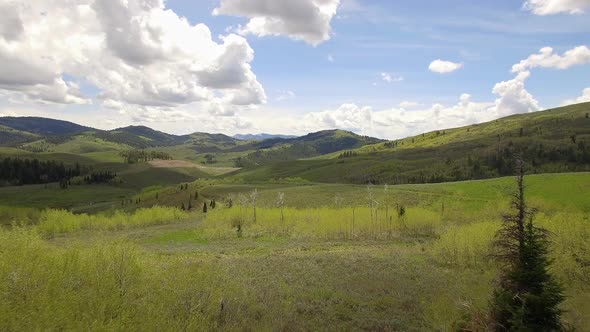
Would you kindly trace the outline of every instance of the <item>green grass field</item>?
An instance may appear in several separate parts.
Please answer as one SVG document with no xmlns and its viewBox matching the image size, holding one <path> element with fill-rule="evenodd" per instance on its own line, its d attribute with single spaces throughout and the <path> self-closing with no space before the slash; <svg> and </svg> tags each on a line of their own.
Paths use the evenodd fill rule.
<svg viewBox="0 0 590 332">
<path fill-rule="evenodd" d="M 155 194 L 163 205 L 178 205 L 174 201 L 198 192 L 194 210 L 188 214 L 172 208 L 141 209 L 128 215 L 111 210 L 93 215 L 78 215 L 63 211 L 34 212 L 30 209 L 0 209 L 1 218 L 24 225 L 0 230 L 0 326 L 4 329 L 122 329 L 156 330 L 160 329 L 287 330 L 401 330 L 405 331 L 452 330 L 464 322 L 476 322 L 485 316 L 497 270 L 489 255 L 493 235 L 500 222 L 500 215 L 509 208 L 507 194 L 514 186 L 512 177 L 490 180 L 424 185 L 371 186 L 301 183 L 266 183 L 254 184 L 226 183 L 221 179 L 205 179 L 187 183 L 189 189 L 180 189 L 178 185 L 149 187 L 131 197 L 143 199 L 136 207 L 157 205 Z M 566 288 L 565 321 L 582 332 L 590 328 L 589 268 L 590 205 L 588 173 L 531 175 L 526 179 L 530 204 L 540 209 L 536 220 L 552 232 L 552 272 Z M 40 201 L 91 199 L 73 187 L 62 192 L 68 196 L 48 195 Z M 23 205 L 38 206 L 27 198 L 45 190 L 40 186 L 31 186 L 28 193 L 20 193 Z M 100 195 L 129 195 L 128 189 L 113 187 Z M 202 214 L 202 202 L 217 199 L 217 207 Z M 255 220 L 251 193 L 257 188 Z M 284 207 L 276 202 L 279 191 L 284 193 Z M 400 218 L 395 207 L 403 205 L 407 212 Z M 369 208 L 369 196 L 376 202 Z M 234 207 L 226 207 L 230 197 Z"/>
</svg>

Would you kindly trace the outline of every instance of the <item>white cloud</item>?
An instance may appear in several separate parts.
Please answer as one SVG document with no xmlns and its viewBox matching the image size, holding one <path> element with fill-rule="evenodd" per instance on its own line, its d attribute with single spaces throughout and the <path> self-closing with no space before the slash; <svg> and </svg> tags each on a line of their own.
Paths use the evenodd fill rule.
<svg viewBox="0 0 590 332">
<path fill-rule="evenodd" d="M 454 63 L 454 62 L 437 59 L 437 60 L 432 61 L 429 66 L 430 71 L 442 74 L 450 73 L 455 71 L 463 67 L 463 63 Z"/>
<path fill-rule="evenodd" d="M 582 14 L 586 10 L 590 8 L 590 1 L 586 0 L 527 0 L 523 5 L 523 9 L 533 12 L 536 15 L 551 15 L 563 13 L 572 14 Z"/>
<path fill-rule="evenodd" d="M 561 104 L 563 105 L 568 105 L 573 104 L 586 102 L 590 102 L 590 87 L 583 89 L 582 95 L 574 99 L 566 100 Z"/>
<path fill-rule="evenodd" d="M 0 89 L 40 102 L 90 104 L 90 98 L 81 94 L 78 82 L 95 86 L 99 91 L 98 98 L 107 106 L 138 110 L 142 108 L 160 108 L 165 111 L 185 104 L 203 108 L 214 103 L 225 110 L 220 113 L 229 114 L 237 109 L 265 103 L 267 95 L 249 66 L 255 54 L 244 37 L 233 34 L 221 37 L 221 42 L 213 41 L 209 27 L 203 24 L 192 25 L 188 20 L 165 8 L 163 0 L 122 0 L 104 1 L 82 0 L 78 1 L 60 0 L 50 1 L 34 0 L 23 3 L 6 0 L 0 0 L 0 11 L 7 13 L 8 20 L 0 20 Z"/>
<path fill-rule="evenodd" d="M 513 80 L 497 84 L 493 91 L 500 96 L 495 102 L 479 102 L 473 101 L 471 95 L 465 93 L 460 96 L 456 104 L 449 106 L 436 103 L 428 107 L 418 108 L 416 103 L 409 103 L 415 108 L 408 110 L 404 107 L 375 111 L 370 106 L 359 106 L 355 104 L 344 104 L 336 109 L 309 113 L 305 115 L 302 121 L 293 118 L 293 125 L 299 133 L 318 130 L 338 128 L 350 130 L 360 134 L 392 139 L 410 136 L 441 129 L 458 127 L 490 121 L 507 115 L 538 110 L 539 108 L 534 99 L 527 99 L 527 93 L 522 84 L 526 78 L 522 75 Z M 521 106 L 528 104 L 529 108 Z"/>
<path fill-rule="evenodd" d="M 355 104 L 342 104 L 340 107 L 334 110 L 329 110 L 318 112 L 310 112 L 305 115 L 299 125 L 301 129 L 312 131 L 327 129 L 343 129 L 361 133 L 364 132 L 371 127 L 372 117 L 372 111 L 371 107 L 360 107 Z"/>
<path fill-rule="evenodd" d="M 405 79 L 401 76 L 397 76 L 397 75 L 385 72 L 381 72 L 380 75 L 382 80 L 388 83 L 395 82 L 400 82 L 404 80 Z"/>
<path fill-rule="evenodd" d="M 498 117 L 521 113 L 525 113 L 537 111 L 541 109 L 538 102 L 525 88 L 525 81 L 530 75 L 530 71 L 525 71 L 517 74 L 517 75 L 514 79 L 497 83 L 493 89 L 493 93 L 498 95 L 499 97 L 495 102 L 495 111 Z"/>
<path fill-rule="evenodd" d="M 540 50 L 539 53 L 530 55 L 527 59 L 522 60 L 517 64 L 512 67 L 512 72 L 516 73 L 528 70 L 536 67 L 562 69 L 566 69 L 576 65 L 589 64 L 590 62 L 590 49 L 586 46 L 579 46 L 566 51 L 563 55 L 555 54 L 553 48 L 549 47 L 545 47 Z"/>
<path fill-rule="evenodd" d="M 214 8 L 213 15 L 230 15 L 248 17 L 249 21 L 246 26 L 239 29 L 243 34 L 253 34 L 257 36 L 287 36 L 296 40 L 302 40 L 314 46 L 330 39 L 332 31 L 330 24 L 336 13 L 341 0 L 222 0 L 218 8 Z"/>
<path fill-rule="evenodd" d="M 286 120 L 291 126 L 287 129 L 288 133 L 297 134 L 336 128 L 348 130 L 361 134 L 391 139 L 405 137 L 443 128 L 457 127 L 491 120 L 497 117 L 493 103 L 479 102 L 472 102 L 470 94 L 461 95 L 457 104 L 450 106 L 444 106 L 440 104 L 434 104 L 426 108 L 414 109 L 410 111 L 403 108 L 395 108 L 378 111 L 373 110 L 371 106 L 362 106 L 352 103 L 343 104 L 335 109 L 307 113 L 302 117 L 293 116 Z M 258 130 L 266 130 L 273 129 L 273 121 L 258 118 L 255 122 Z"/>
<path fill-rule="evenodd" d="M 533 54 L 516 64 L 512 66 L 512 72 L 516 73 L 516 77 L 510 80 L 497 83 L 493 89 L 493 93 L 499 96 L 495 102 L 495 111 L 499 117 L 515 114 L 532 112 L 540 110 L 539 102 L 526 90 L 525 83 L 531 74 L 530 70 L 539 67 L 543 68 L 566 69 L 577 65 L 581 65 L 590 63 L 590 49 L 586 46 L 579 46 L 563 52 L 563 55 L 555 54 L 553 49 L 549 47 L 542 48 L 537 54 Z M 582 102 L 586 94 L 586 90 L 583 96 L 568 103 Z"/>
</svg>

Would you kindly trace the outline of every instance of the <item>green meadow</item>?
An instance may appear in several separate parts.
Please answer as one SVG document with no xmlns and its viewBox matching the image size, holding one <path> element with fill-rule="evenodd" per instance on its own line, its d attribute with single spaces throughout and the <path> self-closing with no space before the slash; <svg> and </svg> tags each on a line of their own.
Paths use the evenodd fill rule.
<svg viewBox="0 0 590 332">
<path fill-rule="evenodd" d="M 515 182 L 510 178 L 425 185 L 373 186 L 298 183 L 294 181 L 253 184 L 232 183 L 219 179 L 186 182 L 187 190 L 174 186 L 151 186 L 138 195 L 142 200 L 126 212 L 110 209 L 94 214 L 77 214 L 64 210 L 49 210 L 30 207 L 0 209 L 0 216 L 11 223 L 0 231 L 0 325 L 3 330 L 245 330 L 360 330 L 447 331 L 484 322 L 497 269 L 490 257 L 492 242 L 502 214 L 509 210 L 508 195 Z M 531 205 L 539 209 L 535 220 L 551 232 L 552 273 L 566 288 L 564 321 L 581 332 L 590 328 L 589 268 L 590 206 L 590 173 L 531 175 L 525 180 Z M 190 211 L 155 206 L 155 193 L 160 200 L 172 202 L 182 196 L 193 196 L 194 208 Z M 202 203 L 208 203 L 208 212 L 203 214 Z M 210 207 L 210 200 L 216 199 L 215 209 Z M 198 192 L 198 198 L 188 193 Z"/>
</svg>

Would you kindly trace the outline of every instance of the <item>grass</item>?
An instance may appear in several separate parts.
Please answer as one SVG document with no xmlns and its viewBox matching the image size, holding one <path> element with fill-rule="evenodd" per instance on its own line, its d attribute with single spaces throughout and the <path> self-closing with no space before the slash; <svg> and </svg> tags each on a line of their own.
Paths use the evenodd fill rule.
<svg viewBox="0 0 590 332">
<path fill-rule="evenodd" d="M 149 209 L 140 209 L 131 214 L 127 214 L 120 212 L 116 212 L 112 214 L 93 215 L 81 214 L 76 215 L 64 210 L 49 210 L 43 211 L 39 217 L 39 221 L 36 227 L 39 232 L 45 237 L 53 237 L 60 234 L 71 233 L 87 230 L 117 230 L 129 228 L 135 228 L 161 224 L 170 223 L 187 218 L 186 213 L 174 208 L 158 207 L 156 206 Z"/>
<path fill-rule="evenodd" d="M 128 188 L 102 184 L 78 186 L 71 186 L 66 190 L 60 189 L 58 184 L 49 184 L 45 185 L 32 185 L 17 187 L 0 187 L 0 205 L 15 207 L 30 207 L 43 209 L 48 207 L 55 208 L 69 209 L 77 212 L 86 211 L 90 212 L 109 209 L 118 206 L 121 200 L 130 197 L 135 191 Z"/>
<path fill-rule="evenodd" d="M 64 211 L 0 210 L 2 218 L 39 220 L 28 226 L 0 229 L 0 330 L 60 329 L 65 330 L 245 330 L 401 330 L 405 331 L 454 330 L 463 321 L 478 322 L 485 317 L 496 270 L 488 255 L 493 234 L 499 223 L 501 211 L 508 208 L 505 192 L 511 187 L 511 178 L 432 185 L 411 185 L 371 188 L 378 205 L 373 211 L 368 207 L 367 186 L 283 183 L 249 185 L 226 183 L 211 179 L 192 182 L 186 191 L 177 186 L 154 186 L 144 189 L 140 195 L 144 201 L 158 193 L 161 200 L 188 195 L 198 189 L 203 196 L 218 198 L 218 207 L 204 215 L 200 210 L 187 214 L 174 209 L 160 208 L 129 213 L 81 215 Z M 542 209 L 536 220 L 552 232 L 553 273 L 566 287 L 568 297 L 563 307 L 567 322 L 583 332 L 589 325 L 590 309 L 588 293 L 590 252 L 587 239 L 590 234 L 587 196 L 578 197 L 588 179 L 589 174 L 560 174 L 527 177 L 531 200 Z M 238 197 L 256 187 L 259 191 L 257 216 L 254 222 L 252 205 Z M 275 205 L 277 192 L 285 192 L 287 206 L 282 210 Z M 349 200 L 339 208 L 333 200 L 336 193 Z M 395 204 L 406 205 L 405 217 L 398 217 Z M 228 209 L 222 201 L 231 196 L 235 205 Z M 356 202 L 354 231 L 351 218 L 353 202 Z M 238 235 L 236 224 L 242 224 L 242 232 Z M 571 189 L 573 184 L 579 185 L 580 192 Z"/>
<path fill-rule="evenodd" d="M 156 255 L 134 245 L 115 240 L 106 242 L 97 240 L 85 245 L 73 244 L 63 247 L 50 244 L 28 232 L 18 231 L 14 233 L 1 232 L 0 273 L 3 280 L 0 305 L 0 325 L 5 329 L 131 329 L 150 330 L 167 329 L 209 329 L 241 330 L 245 327 L 256 329 L 385 329 L 414 331 L 449 325 L 453 318 L 428 305 L 433 299 L 452 298 L 463 292 L 456 287 L 457 279 L 469 284 L 484 284 L 489 278 L 473 277 L 466 273 L 450 275 L 420 257 L 420 247 L 383 245 L 313 245 L 304 250 L 290 249 L 264 254 L 227 254 L 216 257 L 200 254 Z M 1 253 L 17 251 L 19 255 L 9 256 Z M 26 319 L 34 314 L 36 319 Z"/>
<path fill-rule="evenodd" d="M 444 204 L 448 210 L 454 207 L 466 210 L 483 208 L 493 202 L 496 206 L 508 202 L 508 195 L 511 191 L 513 186 L 513 178 L 508 176 L 503 178 L 436 184 L 419 184 L 387 186 L 370 186 L 381 205 L 387 200 L 392 204 L 419 205 L 429 206 L 436 205 L 440 208 Z M 337 195 L 342 199 L 342 206 L 365 206 L 367 202 L 367 185 L 308 183 L 268 183 L 262 182 L 249 184 L 216 182 L 212 181 L 201 190 L 203 194 L 210 197 L 227 198 L 233 193 L 234 198 L 240 193 L 246 194 L 257 188 L 260 193 L 262 205 L 272 206 L 279 191 L 286 194 L 286 205 L 293 207 L 313 207 L 334 206 L 334 200 Z M 527 176 L 527 188 L 529 198 L 541 208 L 555 210 L 566 208 L 573 208 L 590 212 L 590 197 L 586 194 L 590 188 L 590 173 L 562 173 L 558 174 L 536 174 Z"/>
</svg>

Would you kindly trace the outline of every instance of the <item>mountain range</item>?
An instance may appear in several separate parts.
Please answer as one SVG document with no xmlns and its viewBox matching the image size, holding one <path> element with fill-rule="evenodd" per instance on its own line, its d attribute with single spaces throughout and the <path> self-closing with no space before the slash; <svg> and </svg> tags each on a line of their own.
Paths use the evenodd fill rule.
<svg viewBox="0 0 590 332">
<path fill-rule="evenodd" d="M 101 161 L 120 162 L 119 152 L 131 149 L 150 149 L 169 153 L 172 158 L 217 166 L 242 168 L 241 170 L 223 175 L 250 182 L 286 178 L 296 178 L 316 182 L 377 183 L 419 183 L 491 178 L 513 174 L 515 155 L 528 161 L 531 173 L 590 171 L 590 103 L 582 103 L 544 111 L 515 115 L 488 122 L 459 128 L 439 130 L 401 139 L 388 141 L 356 134 L 342 130 L 325 130 L 298 137 L 250 136 L 245 140 L 221 134 L 195 133 L 187 135 L 171 135 L 143 126 L 130 126 L 107 131 L 90 128 L 65 121 L 31 117 L 0 117 L 0 145 L 12 149 L 11 153 L 59 153 L 86 157 Z"/>
</svg>

